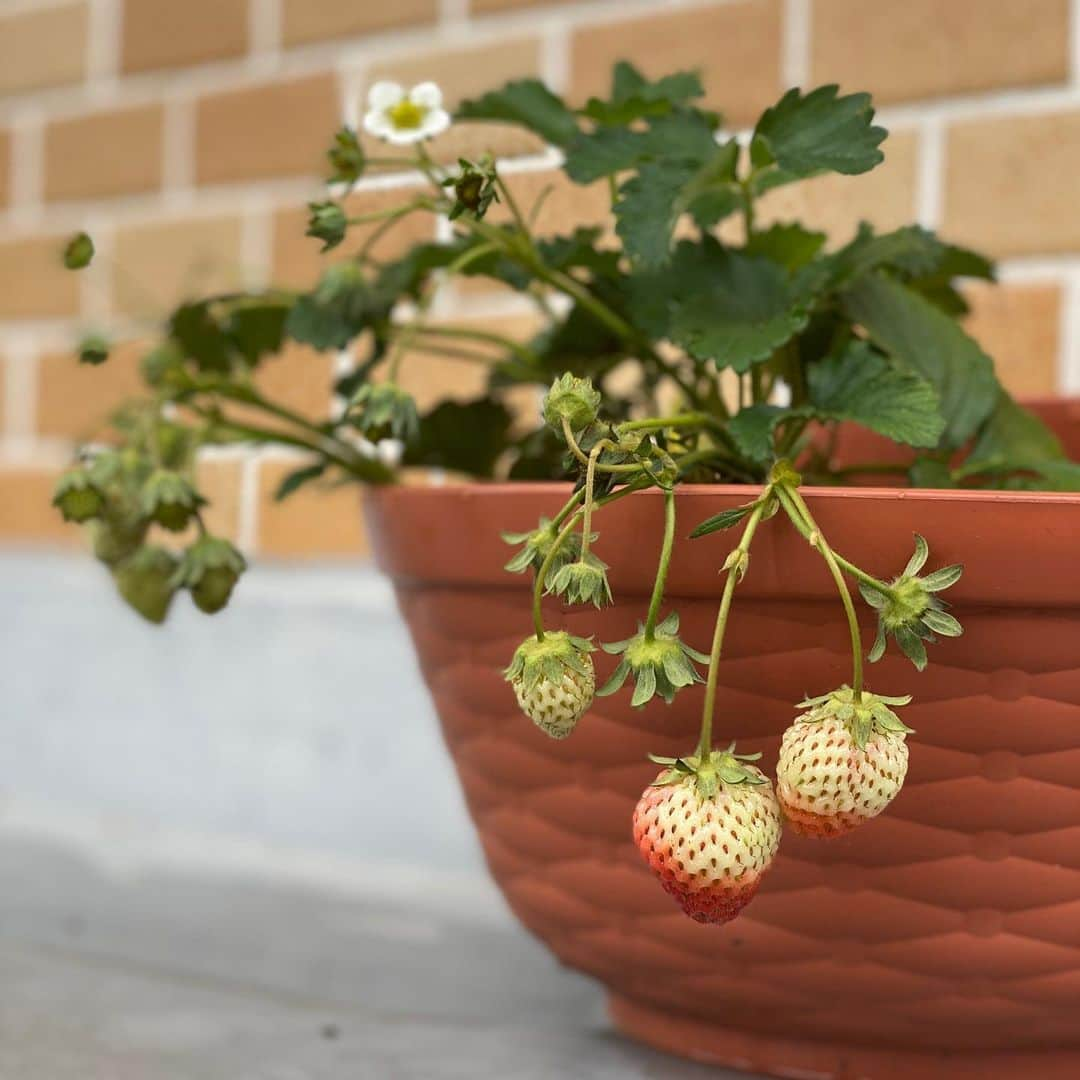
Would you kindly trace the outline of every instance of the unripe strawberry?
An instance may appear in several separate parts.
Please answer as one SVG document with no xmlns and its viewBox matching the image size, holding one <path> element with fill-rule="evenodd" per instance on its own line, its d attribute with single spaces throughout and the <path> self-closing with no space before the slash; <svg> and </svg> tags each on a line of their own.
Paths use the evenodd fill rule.
<svg viewBox="0 0 1080 1080">
<path fill-rule="evenodd" d="M 186 478 L 171 470 L 157 469 L 148 478 L 141 492 L 140 501 L 141 510 L 145 517 L 171 531 L 182 531 L 206 501 Z"/>
<path fill-rule="evenodd" d="M 119 591 L 124 600 L 147 620 L 157 624 L 165 621 L 174 593 L 172 582 L 179 561 L 169 552 L 156 546 L 143 546 L 131 556 L 120 563 L 112 572 Z"/>
<path fill-rule="evenodd" d="M 228 540 L 204 534 L 187 548 L 183 555 L 180 565 L 170 582 L 173 588 L 188 587 L 197 608 L 208 614 L 216 613 L 226 606 L 237 581 L 246 568 L 246 562 L 238 550 Z"/>
<path fill-rule="evenodd" d="M 639 851 L 660 882 L 691 918 L 703 923 L 723 924 L 733 919 L 751 901 L 776 854 L 782 831 L 781 811 L 768 779 L 749 760 L 761 755 L 735 755 L 732 749 L 711 753 L 703 764 L 697 758 L 652 760 L 669 765 L 643 793 L 633 814 L 633 837 Z"/>
<path fill-rule="evenodd" d="M 786 817 L 796 833 L 819 838 L 840 836 L 881 813 L 902 788 L 908 765 L 907 728 L 888 706 L 908 704 L 910 698 L 885 697 L 864 692 L 857 704 L 848 686 L 828 695 L 800 703 L 808 709 L 783 734 L 777 770 L 777 795 Z"/>
<path fill-rule="evenodd" d="M 62 474 L 54 491 L 52 504 L 59 509 L 65 521 L 83 523 L 100 516 L 104 505 L 104 497 L 101 491 L 93 482 L 87 470 L 80 468 L 74 468 Z"/>
<path fill-rule="evenodd" d="M 594 648 L 589 641 L 561 631 L 547 632 L 542 640 L 534 636 L 527 639 L 518 647 L 511 663 L 504 674 L 513 687 L 519 706 L 546 734 L 555 739 L 567 738 L 594 699 L 595 673 L 590 653 Z"/>
</svg>

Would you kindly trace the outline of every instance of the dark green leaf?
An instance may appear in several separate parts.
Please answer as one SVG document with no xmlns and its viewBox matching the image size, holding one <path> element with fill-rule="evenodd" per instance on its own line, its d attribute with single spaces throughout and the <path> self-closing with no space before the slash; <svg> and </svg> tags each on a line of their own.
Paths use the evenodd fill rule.
<svg viewBox="0 0 1080 1080">
<path fill-rule="evenodd" d="M 278 486 L 273 496 L 275 501 L 283 501 L 304 485 L 323 476 L 327 467 L 326 463 L 322 462 L 294 469 L 284 477 Z"/>
<path fill-rule="evenodd" d="M 730 367 L 741 373 L 769 358 L 773 352 L 805 327 L 809 318 L 809 297 L 803 296 L 782 267 L 767 259 L 716 249 L 711 261 L 710 273 L 701 283 L 701 288 L 679 304 L 672 320 L 670 337 L 699 360 L 712 360 L 719 368 Z"/>
<path fill-rule="evenodd" d="M 930 457 L 920 457 L 915 460 L 908 471 L 909 481 L 913 487 L 922 488 L 952 488 L 956 486 L 950 469 L 946 463 Z"/>
<path fill-rule="evenodd" d="M 690 538 L 695 538 L 709 534 L 716 531 L 729 529 L 745 518 L 754 508 L 755 504 L 749 504 L 722 511 L 700 523 L 690 534 Z"/>
<path fill-rule="evenodd" d="M 209 302 L 185 303 L 172 314 L 169 324 L 170 336 L 183 352 L 186 358 L 192 360 L 201 372 L 227 373 L 230 368 L 230 350 L 228 336 L 210 310 Z"/>
<path fill-rule="evenodd" d="M 791 410 L 770 404 L 756 404 L 742 409 L 728 422 L 727 429 L 740 452 L 755 462 L 764 463 L 774 457 L 773 433 L 778 423 L 794 414 Z"/>
<path fill-rule="evenodd" d="M 781 224 L 777 223 L 765 230 L 755 232 L 742 250 L 748 255 L 764 257 L 791 270 L 796 270 L 809 263 L 820 251 L 827 239 L 824 233 L 807 230 L 797 223 Z"/>
<path fill-rule="evenodd" d="M 577 119 L 561 100 L 538 79 L 525 79 L 510 82 L 500 89 L 488 93 L 477 99 L 462 102 L 457 111 L 458 119 L 508 122 L 524 126 L 554 145 L 562 147 L 570 143 L 580 131 Z"/>
<path fill-rule="evenodd" d="M 873 126 L 874 112 L 869 94 L 854 94 L 838 98 L 838 86 L 821 86 L 805 95 L 797 88 L 788 91 L 778 103 L 763 114 L 755 129 L 752 142 L 753 159 L 758 168 L 773 161 L 781 171 L 796 178 L 827 170 L 847 174 L 864 173 L 880 163 L 884 156 L 878 147 L 888 134 L 884 128 Z"/>
<path fill-rule="evenodd" d="M 810 404 L 818 418 L 854 422 L 898 442 L 921 447 L 936 447 L 944 428 L 944 420 L 940 413 L 938 395 L 928 381 L 912 372 L 898 368 L 865 342 L 855 342 L 842 352 L 810 366 L 808 374 Z"/>
<path fill-rule="evenodd" d="M 290 304 L 287 300 L 270 298 L 252 298 L 233 305 L 229 313 L 226 328 L 235 347 L 248 363 L 254 366 L 265 356 L 276 354 L 282 347 Z"/>
<path fill-rule="evenodd" d="M 465 403 L 444 401 L 421 418 L 419 437 L 414 445 L 406 449 L 405 464 L 436 466 L 477 476 L 491 476 L 496 460 L 508 446 L 508 432 L 512 418 L 505 406 L 487 399 L 479 399 Z"/>
<path fill-rule="evenodd" d="M 648 116 L 662 115 L 677 105 L 702 96 L 704 92 L 699 76 L 692 72 L 678 72 L 651 83 L 629 63 L 621 61 L 615 65 L 612 94 L 609 100 L 604 101 L 594 97 L 589 100 L 581 113 L 600 124 L 623 125 Z"/>
<path fill-rule="evenodd" d="M 937 391 L 945 424 L 941 446 L 958 447 L 971 437 L 996 406 L 1000 390 L 990 358 L 955 322 L 924 298 L 904 285 L 878 272 L 864 276 L 843 293 L 843 305 L 850 318 L 864 327 L 873 341 L 896 360 L 924 377 Z"/>
</svg>

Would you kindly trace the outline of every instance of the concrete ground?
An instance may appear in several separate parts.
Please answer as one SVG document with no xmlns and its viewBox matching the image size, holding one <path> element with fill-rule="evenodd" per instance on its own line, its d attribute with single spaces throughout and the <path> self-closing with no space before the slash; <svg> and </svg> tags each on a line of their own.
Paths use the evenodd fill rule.
<svg viewBox="0 0 1080 1080">
<path fill-rule="evenodd" d="M 115 600 L 100 570 L 82 557 L 5 553 L 0 565 L 0 1080 L 508 1080 L 724 1078 L 726 1074 L 649 1052 L 616 1036 L 605 1015 L 600 987 L 565 969 L 515 925 L 486 875 L 433 716 L 385 582 L 358 568 L 257 568 L 224 616 L 208 620 L 183 607 L 163 630 L 144 626 Z M 405 762 L 428 777 L 421 794 L 402 806 L 397 778 Z"/>
</svg>

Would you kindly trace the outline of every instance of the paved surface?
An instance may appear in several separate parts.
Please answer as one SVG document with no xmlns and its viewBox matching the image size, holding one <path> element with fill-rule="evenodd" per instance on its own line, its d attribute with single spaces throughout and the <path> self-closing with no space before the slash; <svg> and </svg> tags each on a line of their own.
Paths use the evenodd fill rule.
<svg viewBox="0 0 1080 1080">
<path fill-rule="evenodd" d="M 361 876 L 319 871 L 306 883 L 290 873 L 196 873 L 160 869 L 153 855 L 116 863 L 7 831 L 0 841 L 0 1079 L 5 1080 L 454 1080 L 552 1080 L 577 1077 L 599 1080 L 722 1080 L 727 1074 L 688 1064 L 635 1047 L 611 1032 L 596 985 L 559 967 L 544 950 L 513 925 L 484 881 L 449 880 L 444 901 L 439 877 L 372 881 L 369 897 Z"/>
</svg>

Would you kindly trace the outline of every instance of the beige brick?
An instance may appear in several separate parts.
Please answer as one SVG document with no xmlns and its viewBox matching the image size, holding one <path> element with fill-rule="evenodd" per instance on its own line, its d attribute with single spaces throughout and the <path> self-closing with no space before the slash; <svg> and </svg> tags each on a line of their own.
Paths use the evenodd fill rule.
<svg viewBox="0 0 1080 1080">
<path fill-rule="evenodd" d="M 114 301 L 116 309 L 123 314 L 158 319 L 181 301 L 241 287 L 243 283 L 241 260 L 241 223 L 237 217 L 213 217 L 124 227 L 117 229 L 113 275 Z"/>
<path fill-rule="evenodd" d="M 80 364 L 76 355 L 69 353 L 46 354 L 38 359 L 37 431 L 39 435 L 83 442 L 99 437 L 108 425 L 109 416 L 125 401 L 147 393 L 139 372 L 139 362 L 146 349 L 144 343 L 130 342 L 114 347 L 105 363 L 96 367 Z"/>
<path fill-rule="evenodd" d="M 331 488 L 309 485 L 282 502 L 274 502 L 273 495 L 283 478 L 304 462 L 298 460 L 285 462 L 262 462 L 259 468 L 258 553 L 262 555 L 293 558 L 326 556 L 365 557 L 369 554 L 369 544 L 362 518 L 360 485 L 352 484 Z"/>
<path fill-rule="evenodd" d="M 55 236 L 37 236 L 0 243 L 0 318 L 42 318 L 72 316 L 77 314 L 79 306 L 79 286 L 77 274 L 63 267 L 62 252 L 66 238 Z"/>
<path fill-rule="evenodd" d="M 261 362 L 255 375 L 255 383 L 260 392 L 270 400 L 315 421 L 327 418 L 330 412 L 334 374 L 334 355 L 327 353 L 320 353 L 309 347 L 289 342 L 282 352 Z M 278 421 L 257 409 L 234 409 L 231 405 L 229 415 L 246 418 L 273 427 L 280 426 Z"/>
<path fill-rule="evenodd" d="M 525 9 L 540 6 L 550 6 L 554 4 L 570 4 L 576 0 L 467 0 L 470 12 L 477 15 L 494 14 Z"/>
<path fill-rule="evenodd" d="M 869 90 L 880 103 L 1065 81 L 1068 73 L 1069 0 L 947 0 L 877 0 L 871 5 L 862 0 L 816 0 L 812 6 L 812 83 L 838 82 L 848 90 Z"/>
<path fill-rule="evenodd" d="M 407 87 L 429 80 L 436 82 L 443 91 L 446 107 L 452 111 L 464 99 L 476 97 L 510 80 L 539 75 L 541 66 L 540 43 L 535 37 L 500 40 L 497 44 L 464 49 L 432 51 L 393 62 L 373 64 L 369 70 L 368 85 L 382 79 L 396 81 Z M 525 130 L 512 125 L 461 121 L 430 144 L 431 153 L 438 161 L 455 162 L 460 157 L 475 158 L 487 151 L 498 157 L 510 157 L 540 152 L 544 149 L 543 142 Z M 365 137 L 365 145 L 371 154 L 387 153 L 386 145 Z"/>
<path fill-rule="evenodd" d="M 892 134 L 883 145 L 886 160 L 874 170 L 858 176 L 827 175 L 775 189 L 758 203 L 758 225 L 763 226 L 779 221 L 799 221 L 808 227 L 827 232 L 829 246 L 834 248 L 852 237 L 860 221 L 868 221 L 880 230 L 888 230 L 909 224 L 914 220 L 917 158 L 917 140 L 914 134 L 906 132 Z M 728 238 L 738 233 L 732 218 L 722 231 Z"/>
<path fill-rule="evenodd" d="M 107 197 L 149 191 L 160 187 L 162 180 L 162 148 L 164 113 L 162 106 L 151 105 L 96 113 L 54 122 L 47 126 L 45 134 L 45 196 L 48 201 Z"/>
<path fill-rule="evenodd" d="M 291 175 L 317 175 L 325 170 L 324 156 L 339 121 L 336 78 L 330 73 L 205 96 L 196 105 L 196 176 L 199 183 L 231 182 Z"/>
<path fill-rule="evenodd" d="M 550 192 L 544 197 L 532 228 L 535 235 L 542 237 L 558 234 L 568 234 L 577 226 L 603 226 L 611 232 L 614 226 L 608 185 L 604 181 L 585 186 L 572 183 L 561 170 L 515 173 L 506 177 L 507 184 L 522 213 L 528 218 L 544 192 L 550 188 Z M 505 222 L 511 220 L 510 210 L 503 202 L 489 209 L 489 218 L 495 222 Z"/>
<path fill-rule="evenodd" d="M 1059 392 L 1058 377 L 1058 361 L 1062 296 L 1058 285 L 996 285 L 973 283 L 964 290 L 972 309 L 965 326 L 993 358 L 999 378 L 1010 392 L 1020 397 L 1046 396 Z"/>
<path fill-rule="evenodd" d="M 507 349 L 497 343 L 435 334 L 425 337 L 422 346 L 408 350 L 402 358 L 399 383 L 412 394 L 421 412 L 428 410 L 444 400 L 468 401 L 485 394 L 490 370 L 488 364 L 443 355 L 436 349 L 441 346 L 451 350 L 461 349 L 493 361 L 507 355 Z M 540 329 L 541 321 L 536 315 L 523 314 L 494 317 L 432 320 L 429 325 L 434 329 L 462 329 L 497 335 L 524 344 Z M 534 421 L 537 415 L 537 399 L 534 387 L 511 391 L 507 396 L 507 404 L 517 415 L 527 412 Z"/>
<path fill-rule="evenodd" d="M 781 3 L 777 0 L 738 0 L 639 18 L 626 18 L 576 30 L 571 41 L 571 99 L 579 105 L 592 95 L 607 96 L 610 89 L 612 67 L 617 60 L 629 60 L 650 77 L 659 77 L 677 70 L 698 69 L 702 72 L 709 106 L 722 110 L 729 124 L 738 125 L 752 123 L 762 110 L 777 99 L 780 91 Z"/>
<path fill-rule="evenodd" d="M 1080 170 L 1080 110 L 1046 115 L 1004 117 L 957 123 L 948 132 L 942 230 L 950 239 L 987 250 L 996 255 L 1069 252 L 1080 248 L 1080 218 L 1077 214 L 1075 178 Z"/>
<path fill-rule="evenodd" d="M 0 209 L 6 207 L 10 201 L 10 179 L 12 164 L 12 158 L 11 135 L 6 131 L 0 131 Z"/>
<path fill-rule="evenodd" d="M 283 0 L 282 15 L 282 39 L 287 46 L 338 38 L 378 33 L 388 30 L 434 23 L 438 14 L 438 0 L 395 0 L 391 3 L 362 0 Z"/>
<path fill-rule="evenodd" d="M 308 217 L 306 207 L 279 211 L 273 220 L 273 280 L 276 285 L 294 288 L 311 288 L 327 265 L 354 255 L 375 229 L 377 224 L 351 226 L 346 241 L 326 254 L 320 254 L 321 242 L 305 235 Z M 420 210 L 400 219 L 372 246 L 371 254 L 381 260 L 390 260 L 400 257 L 415 243 L 435 239 L 435 218 L 430 212 Z M 359 216 L 400 206 L 422 189 L 418 187 L 397 187 L 385 190 L 357 192 L 345 201 L 346 212 L 351 216 Z"/>
<path fill-rule="evenodd" d="M 131 73 L 214 61 L 243 55 L 248 50 L 248 0 L 184 0 L 183 4 L 172 0 L 123 0 L 121 55 L 121 70 Z"/>
<path fill-rule="evenodd" d="M 84 531 L 77 526 L 64 522 L 59 513 L 51 504 L 52 492 L 61 469 L 42 466 L 0 466 L 0 543 L 30 543 L 44 542 L 72 547 L 84 546 L 85 542 Z"/>
<path fill-rule="evenodd" d="M 208 501 L 208 505 L 202 509 L 202 518 L 208 530 L 214 534 L 236 542 L 239 537 L 242 465 L 239 461 L 210 458 L 203 458 L 198 461 L 196 471 L 196 481 L 199 491 Z"/>
<path fill-rule="evenodd" d="M 85 77 L 87 60 L 88 20 L 87 4 L 79 2 L 0 16 L 0 95 L 77 82 Z"/>
</svg>

